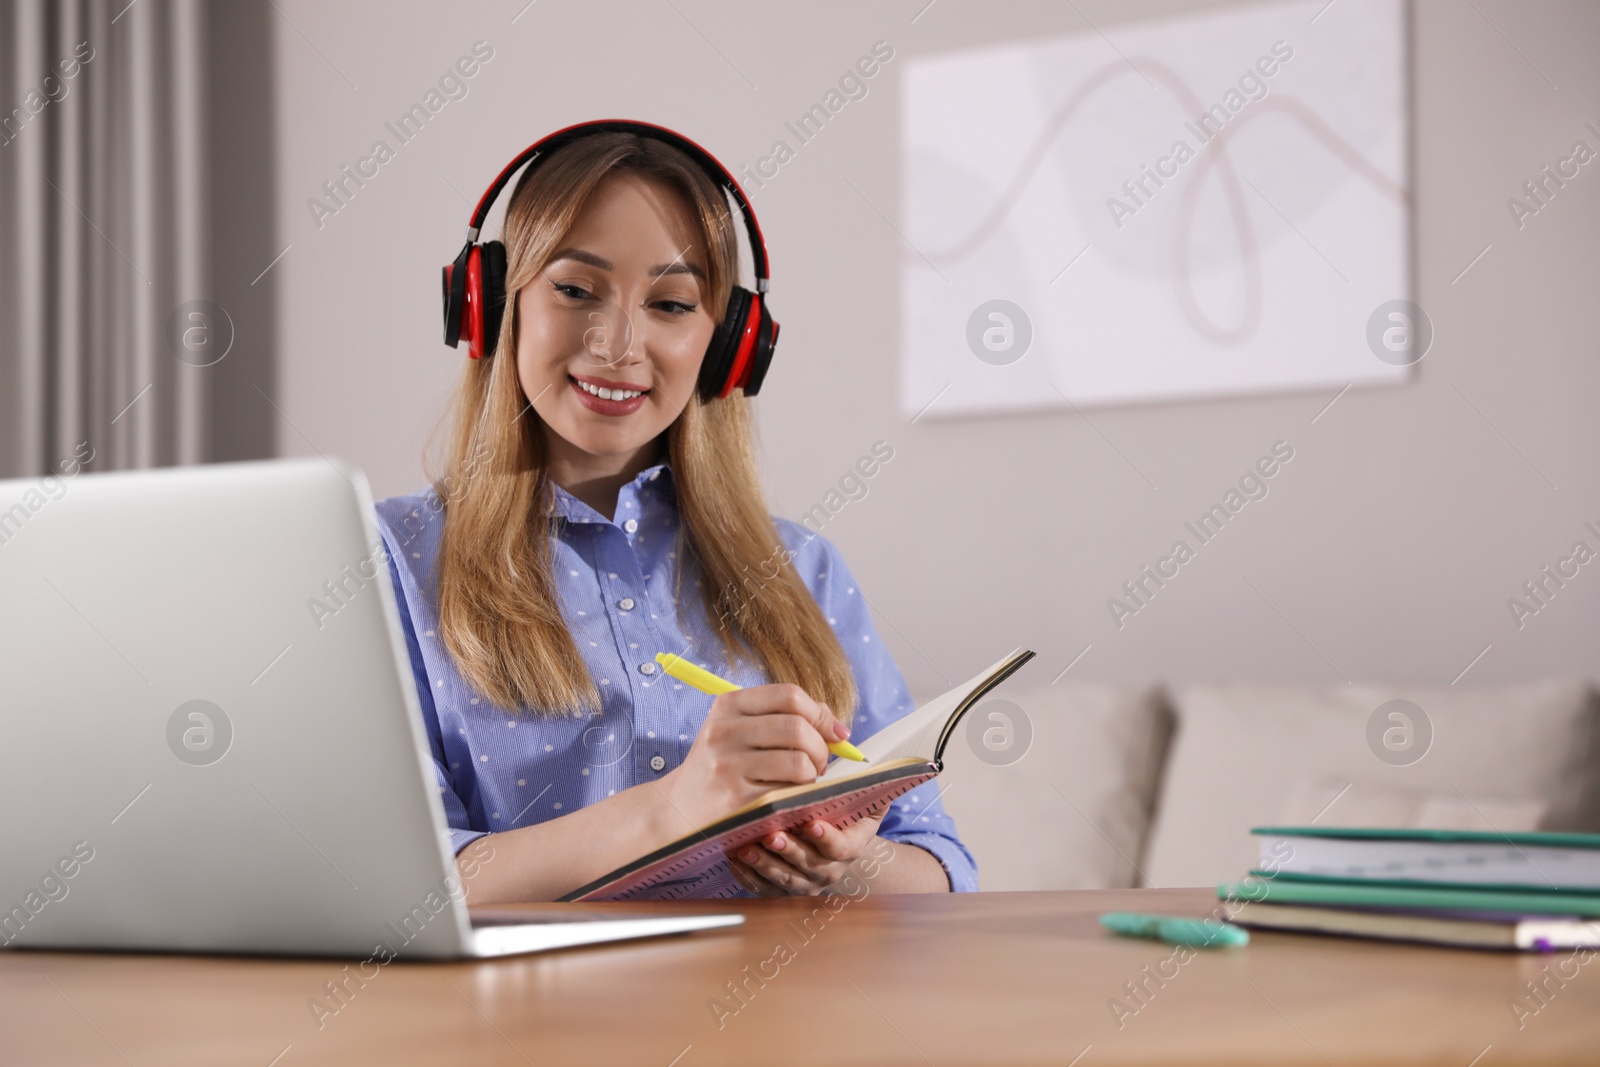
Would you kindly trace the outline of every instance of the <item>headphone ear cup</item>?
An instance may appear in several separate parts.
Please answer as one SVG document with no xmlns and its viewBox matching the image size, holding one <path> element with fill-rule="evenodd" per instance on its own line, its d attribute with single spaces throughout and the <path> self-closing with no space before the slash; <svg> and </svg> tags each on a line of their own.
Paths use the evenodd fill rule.
<svg viewBox="0 0 1600 1067">
<path fill-rule="evenodd" d="M 504 244 L 498 241 L 489 241 L 481 245 L 480 266 L 483 335 L 479 338 L 479 355 L 492 355 L 497 345 L 506 302 L 506 288 L 507 258 Z"/>
<path fill-rule="evenodd" d="M 702 363 L 699 381 L 699 392 L 704 399 L 712 399 L 721 395 L 734 364 L 744 332 L 754 294 L 738 285 L 732 289 L 725 315 L 715 330 Z"/>
<path fill-rule="evenodd" d="M 466 297 L 467 263 L 473 246 L 468 242 L 453 263 L 442 268 L 444 325 L 445 344 L 450 347 L 457 347 L 463 334 Z"/>
<path fill-rule="evenodd" d="M 779 326 L 772 318 L 764 297 L 761 301 L 760 321 L 754 351 L 751 357 L 749 369 L 742 387 L 746 396 L 753 396 L 757 394 L 773 357 Z"/>
</svg>

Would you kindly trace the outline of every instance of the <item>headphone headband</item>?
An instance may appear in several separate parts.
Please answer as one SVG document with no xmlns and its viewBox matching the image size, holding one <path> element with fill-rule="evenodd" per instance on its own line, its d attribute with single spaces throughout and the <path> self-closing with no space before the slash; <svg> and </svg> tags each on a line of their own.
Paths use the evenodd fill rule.
<svg viewBox="0 0 1600 1067">
<path fill-rule="evenodd" d="M 481 197 L 469 222 L 466 238 L 469 245 L 476 241 L 493 203 L 516 171 L 538 155 L 552 152 L 579 137 L 608 132 L 628 132 L 653 138 L 682 150 L 694 160 L 714 183 L 723 188 L 735 199 L 745 222 L 750 243 L 757 292 L 766 293 L 770 277 L 766 247 L 758 222 L 745 194 L 735 178 L 705 149 L 691 140 L 667 128 L 639 121 L 610 119 L 578 123 L 554 132 L 525 149 L 504 168 Z"/>
</svg>

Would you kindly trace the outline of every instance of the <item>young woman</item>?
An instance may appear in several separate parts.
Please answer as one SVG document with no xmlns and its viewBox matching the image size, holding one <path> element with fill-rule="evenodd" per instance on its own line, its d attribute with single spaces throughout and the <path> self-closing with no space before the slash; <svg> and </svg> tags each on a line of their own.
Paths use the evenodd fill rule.
<svg viewBox="0 0 1600 1067">
<path fill-rule="evenodd" d="M 506 301 L 499 329 L 462 373 L 445 470 L 428 489 L 377 504 L 457 862 L 473 903 L 553 900 L 774 788 L 811 781 L 824 769 L 831 740 L 866 737 L 914 708 L 905 685 L 836 546 L 798 523 L 768 514 L 758 481 L 749 400 L 740 389 L 708 399 L 697 388 L 703 360 L 737 280 L 737 223 L 718 184 L 669 138 L 608 129 L 567 140 L 521 175 L 502 224 Z M 769 836 L 730 860 L 731 877 L 706 891 L 756 895 L 822 894 L 853 869 L 881 892 L 976 890 L 976 868 L 929 782 L 847 829 L 821 822 Z M 745 688 L 713 699 L 658 670 L 655 653 L 676 652 Z M 469 863 L 466 847 L 489 834 L 493 858 Z"/>
</svg>

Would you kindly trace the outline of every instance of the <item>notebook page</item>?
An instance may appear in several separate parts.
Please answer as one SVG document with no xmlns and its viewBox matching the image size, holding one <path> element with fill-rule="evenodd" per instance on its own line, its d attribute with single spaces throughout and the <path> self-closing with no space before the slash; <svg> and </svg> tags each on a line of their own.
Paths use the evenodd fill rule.
<svg viewBox="0 0 1600 1067">
<path fill-rule="evenodd" d="M 865 764 L 842 758 L 832 760 L 819 780 L 832 780 L 868 770 L 887 761 L 910 757 L 931 761 L 942 727 L 964 698 L 1012 657 L 1008 654 L 967 681 L 889 725 L 857 745 L 869 762 Z"/>
</svg>

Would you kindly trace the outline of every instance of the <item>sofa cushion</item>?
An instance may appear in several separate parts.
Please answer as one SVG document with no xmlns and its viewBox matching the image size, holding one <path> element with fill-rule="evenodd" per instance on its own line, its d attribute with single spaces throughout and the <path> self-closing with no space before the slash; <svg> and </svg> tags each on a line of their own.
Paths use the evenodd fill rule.
<svg viewBox="0 0 1600 1067">
<path fill-rule="evenodd" d="M 1258 856 L 1250 827 L 1281 823 L 1285 814 L 1305 815 L 1307 782 L 1321 782 L 1326 804 L 1344 783 L 1350 789 L 1328 809 L 1324 819 L 1348 820 L 1337 814 L 1341 804 L 1398 822 L 1449 821 L 1476 828 L 1493 817 L 1490 812 L 1541 811 L 1539 829 L 1600 829 L 1600 739 L 1593 693 L 1582 680 L 1551 680 L 1495 687 L 1407 686 L 1296 687 L 1238 684 L 1193 686 L 1175 699 L 1176 731 L 1161 790 L 1145 873 L 1151 886 L 1209 885 L 1242 877 Z M 1381 815 L 1402 794 L 1421 799 L 1404 814 Z M 1389 702 L 1409 701 L 1421 715 Z M 1444 797 L 1464 801 L 1447 809 Z"/>
<path fill-rule="evenodd" d="M 956 823 L 958 834 L 977 859 L 980 890 L 1123 888 L 1137 885 L 1137 869 L 1172 720 L 1159 687 L 1060 683 L 1051 686 L 999 690 L 967 713 L 945 751 L 946 770 L 940 776 L 944 804 Z"/>
</svg>

